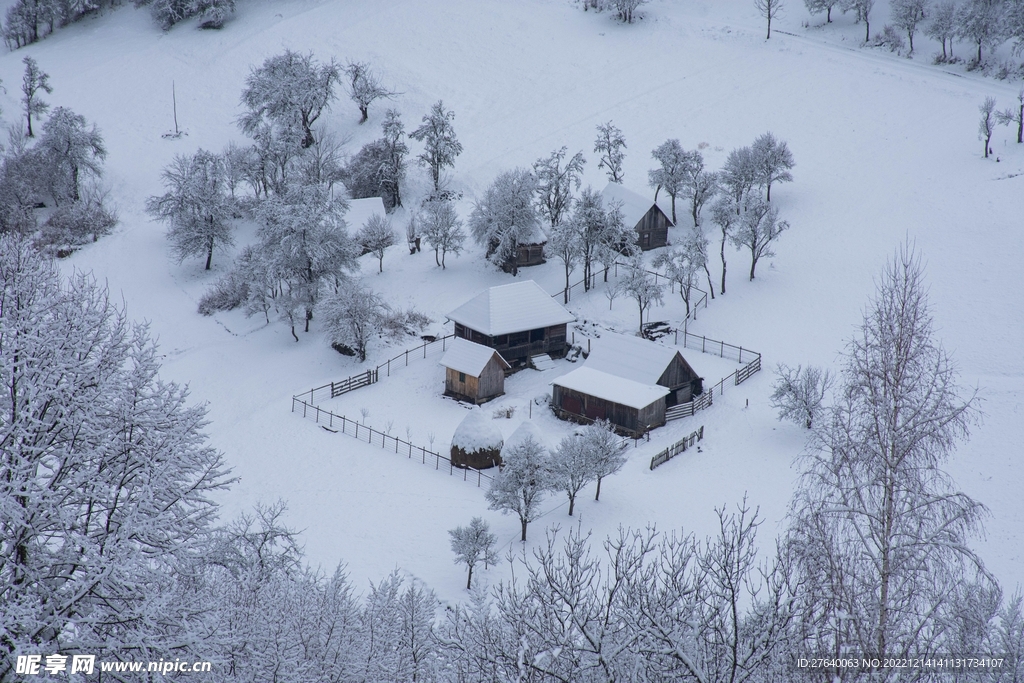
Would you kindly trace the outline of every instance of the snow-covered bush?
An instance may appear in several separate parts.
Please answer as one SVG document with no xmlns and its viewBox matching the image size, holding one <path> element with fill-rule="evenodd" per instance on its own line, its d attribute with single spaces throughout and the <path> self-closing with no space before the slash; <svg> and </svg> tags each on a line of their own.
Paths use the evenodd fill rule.
<svg viewBox="0 0 1024 683">
<path fill-rule="evenodd" d="M 66 256 L 77 248 L 90 242 L 95 242 L 99 237 L 110 233 L 118 221 L 117 213 L 107 206 L 103 195 L 86 193 L 82 201 L 62 205 L 56 209 L 42 226 L 34 245 L 47 253 L 59 256 Z"/>
</svg>

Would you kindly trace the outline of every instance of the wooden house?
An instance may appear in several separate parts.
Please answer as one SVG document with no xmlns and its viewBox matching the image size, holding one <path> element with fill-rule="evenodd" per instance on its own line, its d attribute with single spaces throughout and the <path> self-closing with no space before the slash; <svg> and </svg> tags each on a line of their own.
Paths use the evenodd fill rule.
<svg viewBox="0 0 1024 683">
<path fill-rule="evenodd" d="M 489 288 L 447 315 L 455 325 L 455 336 L 496 350 L 507 363 L 514 366 L 524 365 L 533 355 L 546 354 L 555 357 L 562 357 L 567 350 L 567 324 L 576 318 L 531 279 Z"/>
<path fill-rule="evenodd" d="M 689 401 L 703 392 L 702 379 L 677 349 L 638 337 L 611 333 L 606 333 L 591 342 L 591 350 L 586 360 L 587 367 L 648 385 L 660 385 L 670 390 L 665 402 L 668 407 Z"/>
<path fill-rule="evenodd" d="M 552 382 L 552 408 L 561 419 L 583 418 L 587 421 L 603 419 L 636 437 L 651 429 L 665 424 L 666 398 L 670 391 L 662 386 L 645 384 L 591 368 L 585 364 Z"/>
<path fill-rule="evenodd" d="M 457 337 L 453 342 L 439 363 L 446 368 L 445 394 L 459 400 L 478 404 L 483 403 L 504 394 L 504 383 L 505 371 L 511 367 L 494 349 Z"/>
<path fill-rule="evenodd" d="M 516 268 L 528 267 L 545 263 L 544 252 L 544 248 L 548 240 L 547 236 L 538 225 L 527 240 L 518 244 L 516 259 Z M 511 267 L 505 267 L 506 272 L 513 270 Z"/>
<path fill-rule="evenodd" d="M 668 228 L 673 225 L 667 214 L 652 200 L 625 188 L 621 184 L 610 182 L 602 191 L 603 202 L 606 209 L 613 205 L 619 206 L 625 225 L 634 229 L 637 234 L 637 244 L 644 251 L 664 246 L 668 244 Z"/>
</svg>

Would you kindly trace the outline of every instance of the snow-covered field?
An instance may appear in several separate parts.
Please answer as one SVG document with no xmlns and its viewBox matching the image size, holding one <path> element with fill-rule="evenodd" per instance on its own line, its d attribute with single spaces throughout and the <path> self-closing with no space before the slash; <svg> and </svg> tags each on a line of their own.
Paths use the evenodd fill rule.
<svg viewBox="0 0 1024 683">
<path fill-rule="evenodd" d="M 626 135 L 625 185 L 645 194 L 651 148 L 672 137 L 690 149 L 702 142 L 711 168 L 768 129 L 789 143 L 796 160 L 795 181 L 772 192 L 791 227 L 754 282 L 746 282 L 744 255 L 731 251 L 729 293 L 711 302 L 689 330 L 763 352 L 767 370 L 776 363 L 833 365 L 855 326 L 887 257 L 908 237 L 925 257 L 938 333 L 961 367 L 963 383 L 978 387 L 985 419 L 949 467 L 961 487 L 992 510 L 980 554 L 1007 588 L 1024 581 L 1024 359 L 1024 232 L 1024 149 L 1001 127 L 992 142 L 1000 161 L 980 159 L 976 107 L 990 94 L 1008 106 L 1018 85 L 961 75 L 878 51 L 845 49 L 842 31 L 805 32 L 803 9 L 795 1 L 769 42 L 749 0 L 653 0 L 636 25 L 619 25 L 606 14 L 584 13 L 569 0 L 345 0 L 250 1 L 221 32 L 201 32 L 186 24 L 162 34 L 145 13 L 128 8 L 66 28 L 35 46 L 0 56 L 0 76 L 9 88 L 0 103 L 13 121 L 24 54 L 32 55 L 51 76 L 53 103 L 68 106 L 99 125 L 108 146 L 107 175 L 122 221 L 115 233 L 73 256 L 65 266 L 95 272 L 160 339 L 165 377 L 190 384 L 194 400 L 210 403 L 209 435 L 242 480 L 222 497 L 228 517 L 260 501 L 288 500 L 288 523 L 302 531 L 308 559 L 327 568 L 344 561 L 359 584 L 399 567 L 426 581 L 444 600 L 463 597 L 463 573 L 452 565 L 447 530 L 482 515 L 507 545 L 519 536 L 517 520 L 487 511 L 481 488 L 303 421 L 288 411 L 290 395 L 360 370 L 312 332 L 296 344 L 285 327 L 233 312 L 206 319 L 195 312 L 199 296 L 230 264 L 226 254 L 215 255 L 212 274 L 198 260 L 178 264 L 171 256 L 162 228 L 142 212 L 145 198 L 161 190 L 159 173 L 175 154 L 241 141 L 238 97 L 250 66 L 286 48 L 372 62 L 400 94 L 393 102 L 410 128 L 438 98 L 456 112 L 455 127 L 466 150 L 457 162 L 450 186 L 463 192 L 462 216 L 499 171 L 529 164 L 563 145 L 589 156 L 584 180 L 599 189 L 606 181 L 591 152 L 596 125 L 612 119 Z M 551 497 L 529 537 L 542 539 L 542 526 L 579 524 L 601 538 L 622 524 L 711 533 L 715 506 L 738 503 L 745 491 L 766 518 L 762 541 L 780 530 L 805 432 L 776 418 L 768 403 L 772 373 L 763 371 L 695 417 L 671 423 L 633 451 L 625 469 L 604 484 L 600 503 L 583 499 L 571 519 L 561 498 Z M 432 431 L 442 451 L 465 409 L 440 397 L 443 376 L 434 359 L 422 360 L 374 386 L 336 400 L 338 409 L 352 416 L 367 408 L 367 423 L 425 444 Z M 388 251 L 381 276 L 371 255 L 362 266 L 366 282 L 399 306 L 414 305 L 442 323 L 444 314 L 485 287 L 510 281 L 484 262 L 476 246 L 440 270 L 426 251 L 411 257 L 402 244 Z M 379 134 L 381 107 L 360 127 L 357 110 L 342 96 L 323 124 L 353 152 Z M 588 321 L 627 332 L 635 327 L 635 306 L 620 297 L 610 312 L 600 283 L 596 292 L 575 298 L 568 307 Z M 572 366 L 546 372 L 525 371 L 509 380 L 504 402 L 519 409 L 502 429 L 508 435 L 553 376 Z M 652 473 L 650 456 L 703 423 L 705 442 Z M 563 277 L 556 262 L 521 271 L 555 293 Z M 712 384 L 735 366 L 687 352 Z M 170 141 L 172 80 L 186 137 Z M 650 319 L 680 321 L 683 304 L 675 294 Z M 427 174 L 416 168 L 403 195 L 410 201 L 427 191 Z M 556 439 L 566 426 L 534 408 L 533 418 Z M 376 347 L 370 365 L 399 350 Z M 921 36 L 919 54 L 936 49 Z"/>
</svg>

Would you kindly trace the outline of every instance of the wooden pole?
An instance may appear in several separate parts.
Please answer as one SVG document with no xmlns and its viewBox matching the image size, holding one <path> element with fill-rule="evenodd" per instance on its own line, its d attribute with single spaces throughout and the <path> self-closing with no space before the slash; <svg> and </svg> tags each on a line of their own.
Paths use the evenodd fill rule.
<svg viewBox="0 0 1024 683">
<path fill-rule="evenodd" d="M 176 136 L 180 135 L 176 113 L 176 98 L 175 85 L 172 79 L 172 102 Z"/>
</svg>

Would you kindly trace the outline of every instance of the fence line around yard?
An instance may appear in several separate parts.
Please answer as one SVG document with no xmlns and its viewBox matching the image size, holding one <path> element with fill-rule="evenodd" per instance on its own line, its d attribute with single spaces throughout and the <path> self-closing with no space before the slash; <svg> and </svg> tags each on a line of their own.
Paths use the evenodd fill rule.
<svg viewBox="0 0 1024 683">
<path fill-rule="evenodd" d="M 337 397 L 354 390 L 378 382 L 382 371 L 389 377 L 391 371 L 408 365 L 410 359 L 426 358 L 429 353 L 439 350 L 445 351 L 447 340 L 452 339 L 455 334 L 450 334 L 424 343 L 390 358 L 373 368 L 341 380 L 322 385 L 300 393 L 297 397 L 308 397 L 308 403 L 313 406 L 320 401 Z"/>
<path fill-rule="evenodd" d="M 665 463 L 677 455 L 685 451 L 696 443 L 703 439 L 704 431 L 703 425 L 691 434 L 652 457 L 650 465 L 650 471 Z"/>
<path fill-rule="evenodd" d="M 432 460 L 439 472 L 442 462 L 448 468 L 450 476 L 457 476 L 457 472 L 462 472 L 464 481 L 471 481 L 475 477 L 478 488 L 485 482 L 490 482 L 494 477 L 474 468 L 455 466 L 448 457 L 362 424 L 356 421 L 309 403 L 298 397 L 292 397 L 292 413 L 301 410 L 303 418 L 312 419 L 324 429 L 333 433 L 341 433 L 363 441 L 371 445 L 379 445 L 383 450 L 393 451 L 399 455 L 406 455 L 409 460 L 420 459 L 422 464 L 429 465 Z"/>
</svg>

